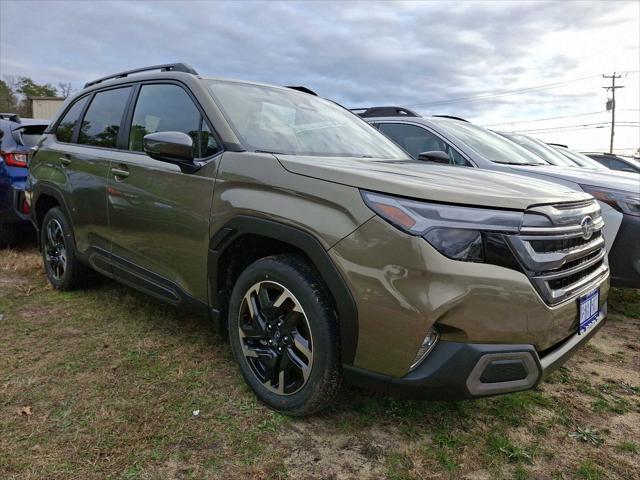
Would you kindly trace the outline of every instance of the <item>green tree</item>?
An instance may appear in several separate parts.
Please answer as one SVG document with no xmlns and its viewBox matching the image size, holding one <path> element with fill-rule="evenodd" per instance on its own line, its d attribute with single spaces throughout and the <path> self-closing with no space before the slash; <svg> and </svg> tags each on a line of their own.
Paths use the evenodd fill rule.
<svg viewBox="0 0 640 480">
<path fill-rule="evenodd" d="M 4 81 L 0 79 L 0 112 L 15 113 L 17 109 L 18 104 L 17 98 L 15 94 L 8 84 Z"/>
<path fill-rule="evenodd" d="M 53 97 L 57 96 L 57 92 L 56 88 L 52 85 L 47 83 L 41 85 L 36 83 L 31 79 L 27 77 L 19 77 L 17 87 L 17 92 L 26 97 L 35 97 L 40 96 L 49 97 Z"/>
<path fill-rule="evenodd" d="M 17 113 L 23 117 L 29 117 L 32 115 L 31 108 L 31 103 L 27 98 L 41 96 L 54 97 L 58 95 L 57 89 L 51 84 L 38 84 L 28 77 L 17 77 L 9 75 L 4 75 L 4 81 L 0 81 L 0 111 L 4 112 Z"/>
</svg>

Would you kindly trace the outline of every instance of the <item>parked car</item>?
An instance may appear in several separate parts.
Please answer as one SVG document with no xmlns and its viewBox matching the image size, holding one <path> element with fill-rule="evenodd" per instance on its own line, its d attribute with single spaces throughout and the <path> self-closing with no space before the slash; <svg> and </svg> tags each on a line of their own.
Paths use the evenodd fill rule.
<svg viewBox="0 0 640 480">
<path fill-rule="evenodd" d="M 30 229 L 29 212 L 24 196 L 24 186 L 27 176 L 27 163 L 29 152 L 48 125 L 47 120 L 21 119 L 17 114 L 4 113 L 0 115 L 0 247 L 10 245 L 15 241 L 17 236 L 24 233 L 26 227 Z"/>
<path fill-rule="evenodd" d="M 334 103 L 300 91 L 255 83 L 203 78 L 185 64 L 169 64 L 121 73 L 91 82 L 67 102 L 39 144 L 30 164 L 28 189 L 32 220 L 38 230 L 46 274 L 54 288 L 65 290 L 82 287 L 90 268 L 163 301 L 209 315 L 217 331 L 229 337 L 232 352 L 248 385 L 269 407 L 293 415 L 309 414 L 329 404 L 345 379 L 356 384 L 432 398 L 471 398 L 533 388 L 604 323 L 609 283 L 599 204 L 588 194 L 543 181 L 522 182 L 521 176 L 470 169 L 460 171 L 416 161 L 364 121 Z"/>
<path fill-rule="evenodd" d="M 562 166 L 557 159 L 558 156 L 562 157 L 562 161 L 569 162 L 573 168 L 586 167 L 592 170 L 606 171 L 609 178 L 617 177 L 628 180 L 632 180 L 632 184 L 638 184 L 638 177 L 631 173 L 612 170 L 605 167 L 594 160 L 579 153 L 571 152 L 565 148 L 563 153 L 558 147 L 554 147 L 537 139 L 521 134 L 506 132 L 498 132 L 503 136 L 516 143 L 530 152 L 541 158 L 551 165 Z"/>
<path fill-rule="evenodd" d="M 611 172 L 612 170 L 589 157 L 585 155 L 574 150 L 569 149 L 566 145 L 564 145 L 549 143 L 548 145 L 552 147 L 565 156 L 577 164 L 578 166 L 594 170 L 601 170 Z"/>
<path fill-rule="evenodd" d="M 539 140 L 522 134 L 509 132 L 500 132 L 498 134 L 509 139 L 543 160 L 550 165 L 561 167 L 579 168 L 579 165 L 556 150 Z"/>
<path fill-rule="evenodd" d="M 613 170 L 636 173 L 640 173 L 640 160 L 633 158 L 624 157 L 613 154 L 605 153 L 601 153 L 585 152 L 584 155 L 588 156 L 603 165 Z"/>
<path fill-rule="evenodd" d="M 496 133 L 458 118 L 438 116 L 422 117 L 413 112 L 383 117 L 371 116 L 366 109 L 359 114 L 378 128 L 417 159 L 505 172 L 516 173 L 529 177 L 553 181 L 573 189 L 590 193 L 598 199 L 605 219 L 604 237 L 607 247 L 612 274 L 612 284 L 622 287 L 640 288 L 640 248 L 637 241 L 640 236 L 640 196 L 637 179 L 624 175 L 584 169 L 551 165 L 537 155 Z"/>
</svg>

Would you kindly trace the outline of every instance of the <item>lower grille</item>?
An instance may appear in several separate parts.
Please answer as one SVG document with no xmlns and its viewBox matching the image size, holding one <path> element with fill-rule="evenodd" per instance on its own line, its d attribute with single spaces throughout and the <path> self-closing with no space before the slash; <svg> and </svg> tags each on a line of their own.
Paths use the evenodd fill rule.
<svg viewBox="0 0 640 480">
<path fill-rule="evenodd" d="M 602 279 L 608 271 L 604 238 L 602 234 L 603 223 L 598 203 L 594 200 L 587 202 L 542 206 L 529 209 L 519 235 L 509 235 L 509 242 L 531 282 L 548 304 L 556 304 L 573 296 L 589 285 Z M 528 218 L 533 220 L 531 225 L 526 224 Z"/>
</svg>

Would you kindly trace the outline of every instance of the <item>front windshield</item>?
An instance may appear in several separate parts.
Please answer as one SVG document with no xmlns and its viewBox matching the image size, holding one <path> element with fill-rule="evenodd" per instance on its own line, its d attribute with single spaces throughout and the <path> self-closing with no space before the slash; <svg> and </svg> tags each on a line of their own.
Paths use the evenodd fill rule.
<svg viewBox="0 0 640 480">
<path fill-rule="evenodd" d="M 567 167 L 576 167 L 576 164 L 571 161 L 555 150 L 544 143 L 533 138 L 518 134 L 508 133 L 500 133 L 505 137 L 531 152 L 544 160 L 551 165 Z"/>
<path fill-rule="evenodd" d="M 329 101 L 298 91 L 260 85 L 228 81 L 210 80 L 208 84 L 209 90 L 245 147 L 257 151 L 297 155 L 363 157 L 393 159 L 408 159 L 408 155 L 374 128 L 347 110 Z"/>
<path fill-rule="evenodd" d="M 547 163 L 527 150 L 499 135 L 491 131 L 466 122 L 446 119 L 432 118 L 432 122 L 437 122 L 438 127 L 457 139 L 468 147 L 487 159 L 495 163 L 500 163 L 520 165 L 546 165 Z"/>
<path fill-rule="evenodd" d="M 586 168 L 598 170 L 609 170 L 608 168 L 603 166 L 596 161 L 580 153 L 561 147 L 554 147 L 560 152 L 579 165 Z"/>
</svg>

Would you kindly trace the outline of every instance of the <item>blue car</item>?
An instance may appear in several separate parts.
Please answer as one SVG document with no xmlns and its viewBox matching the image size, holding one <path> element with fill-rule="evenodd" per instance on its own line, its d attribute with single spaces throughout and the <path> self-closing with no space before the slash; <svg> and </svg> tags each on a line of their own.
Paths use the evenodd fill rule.
<svg viewBox="0 0 640 480">
<path fill-rule="evenodd" d="M 0 113 L 0 247 L 11 245 L 21 233 L 30 228 L 29 213 L 29 208 L 24 196 L 24 186 L 28 172 L 28 156 L 30 151 L 50 123 L 46 120 L 22 119 L 16 114 Z"/>
</svg>

